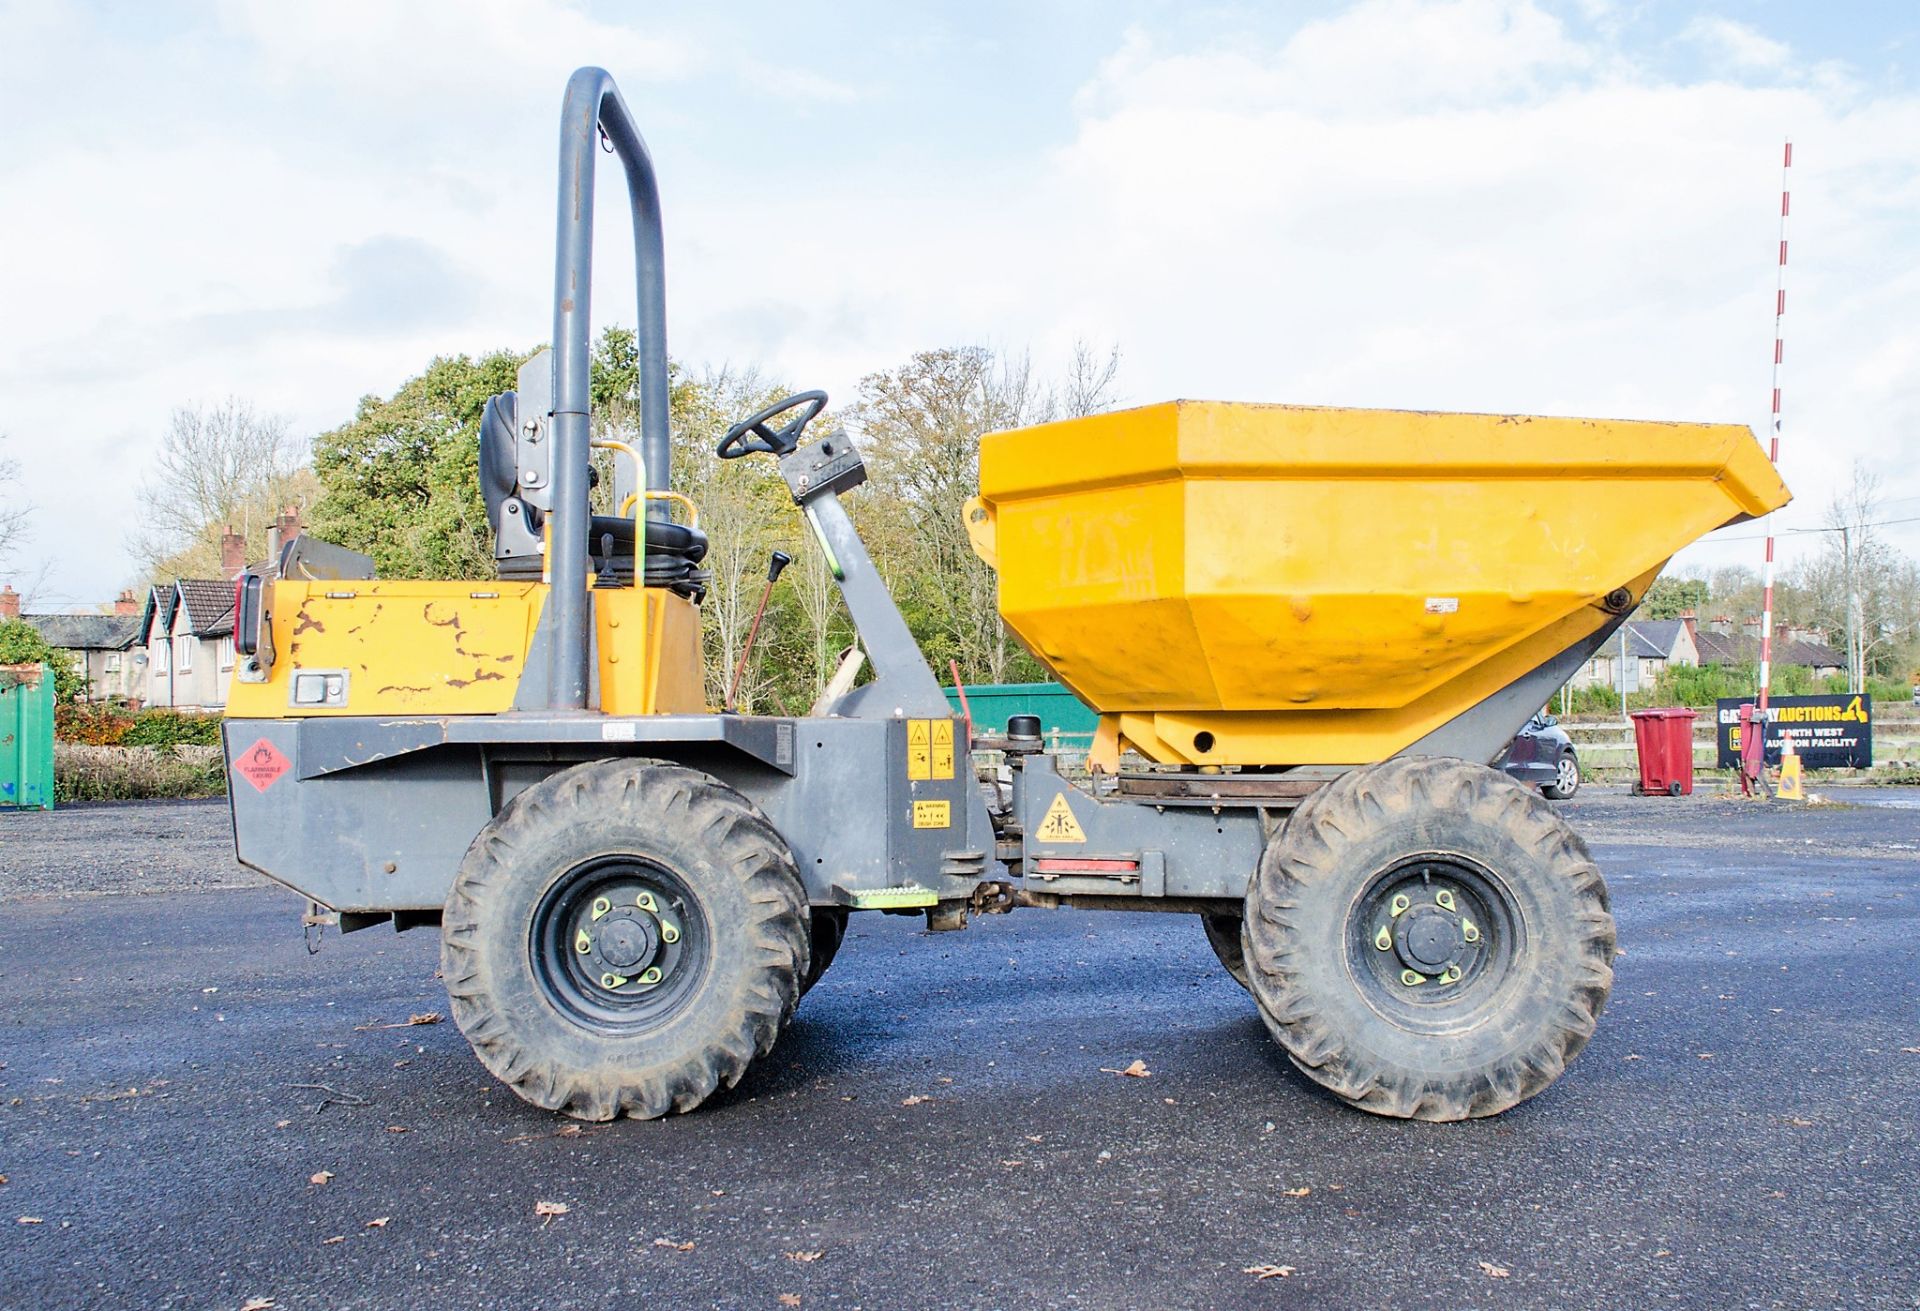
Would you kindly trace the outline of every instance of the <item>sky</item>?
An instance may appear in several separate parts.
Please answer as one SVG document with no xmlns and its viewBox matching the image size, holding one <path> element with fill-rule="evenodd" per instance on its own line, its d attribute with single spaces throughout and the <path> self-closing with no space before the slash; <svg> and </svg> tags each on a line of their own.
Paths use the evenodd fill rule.
<svg viewBox="0 0 1920 1311">
<path fill-rule="evenodd" d="M 530 0 L 222 0 L 103 4 L 0 0 L 0 433 L 32 511 L 32 539 L 0 572 L 31 586 L 33 609 L 90 608 L 136 579 L 129 549 L 161 435 L 174 408 L 238 397 L 309 437 L 348 420 L 362 395 L 387 394 L 436 355 L 536 345 L 550 330 L 558 107 L 569 71 L 592 62 L 613 72 L 649 143 L 664 191 L 670 351 L 690 366 L 733 364 L 851 400 L 861 377 L 930 347 L 983 343 L 1059 368 L 1077 338 L 1119 347 L 1127 402 L 1195 398 L 1768 424 L 1782 138 L 1795 140 L 1781 469 L 1797 500 L 1777 517 L 1784 562 L 1816 548 L 1826 506 L 1858 461 L 1881 479 L 1887 519 L 1920 518 L 1920 11 L 1910 0 L 1382 0 L 1249 4 L 1113 0 L 684 4 Z M 595 322 L 633 322 L 631 263 L 617 173 L 602 169 Z M 1757 528 L 1746 524 L 1685 552 L 1677 569 L 1760 562 Z M 1920 521 L 1885 530 L 1920 555 Z"/>
</svg>

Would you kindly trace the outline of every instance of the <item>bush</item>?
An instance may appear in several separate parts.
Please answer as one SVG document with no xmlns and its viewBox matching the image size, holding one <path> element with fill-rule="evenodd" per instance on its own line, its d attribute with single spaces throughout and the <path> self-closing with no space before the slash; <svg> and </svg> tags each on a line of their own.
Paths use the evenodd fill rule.
<svg viewBox="0 0 1920 1311">
<path fill-rule="evenodd" d="M 55 795 L 58 802 L 214 797 L 225 794 L 226 776 L 224 757 L 219 748 L 191 745 L 169 748 L 108 746 L 55 742 Z"/>
<path fill-rule="evenodd" d="M 219 745 L 221 717 L 156 708 L 134 712 L 108 704 L 73 703 L 56 708 L 56 737 L 61 741 L 85 745 L 161 747 Z"/>
<path fill-rule="evenodd" d="M 164 709 L 150 709 L 138 713 L 120 740 L 120 745 L 161 747 L 184 746 L 219 746 L 221 716 L 196 714 Z"/>
<path fill-rule="evenodd" d="M 122 707 L 108 703 L 71 702 L 58 704 L 55 711 L 55 731 L 57 741 L 98 746 L 117 745 L 134 721 L 133 713 Z"/>
<path fill-rule="evenodd" d="M 52 667 L 57 702 L 70 703 L 77 700 L 84 687 L 84 681 L 70 653 L 50 645 L 37 629 L 21 620 L 0 621 L 0 664 L 46 664 Z"/>
</svg>

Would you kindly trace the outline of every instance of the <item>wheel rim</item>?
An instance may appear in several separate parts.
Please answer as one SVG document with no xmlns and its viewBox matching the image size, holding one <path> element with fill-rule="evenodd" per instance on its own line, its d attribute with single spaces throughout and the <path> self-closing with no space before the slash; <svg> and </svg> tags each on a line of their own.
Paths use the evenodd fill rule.
<svg viewBox="0 0 1920 1311">
<path fill-rule="evenodd" d="M 1470 1029 L 1484 1012 L 1495 1008 L 1516 977 L 1525 949 L 1525 925 L 1508 887 L 1486 866 L 1458 854 L 1427 853 L 1404 858 L 1373 876 L 1354 902 L 1348 919 L 1348 970 L 1368 1004 L 1385 1019 L 1405 1029 L 1436 1034 Z"/>
<path fill-rule="evenodd" d="M 1563 757 L 1558 763 L 1556 773 L 1556 786 L 1560 791 L 1570 793 L 1577 788 L 1579 781 L 1578 764 L 1571 757 Z"/>
<path fill-rule="evenodd" d="M 605 857 L 574 866 L 552 884 L 534 909 L 528 949 L 534 978 L 548 1001 L 566 1018 L 595 1033 L 626 1036 L 656 1027 L 680 1008 L 698 984 L 710 957 L 710 930 L 700 904 L 685 881 L 664 866 L 633 857 Z"/>
</svg>

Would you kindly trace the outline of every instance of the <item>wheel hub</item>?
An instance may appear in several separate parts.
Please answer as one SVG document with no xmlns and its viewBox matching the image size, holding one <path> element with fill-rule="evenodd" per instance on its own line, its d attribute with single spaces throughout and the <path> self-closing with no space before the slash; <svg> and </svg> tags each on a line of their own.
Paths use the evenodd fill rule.
<svg viewBox="0 0 1920 1311">
<path fill-rule="evenodd" d="M 614 970 L 627 971 L 645 967 L 656 954 L 661 941 L 658 922 L 651 916 L 637 910 L 623 908 L 608 915 L 586 931 L 591 945 L 591 954 Z"/>
<path fill-rule="evenodd" d="M 1408 911 L 1399 918 L 1395 941 L 1397 953 L 1407 967 L 1426 974 L 1439 975 L 1457 963 L 1466 945 L 1458 916 L 1433 905 L 1422 905 Z"/>
</svg>

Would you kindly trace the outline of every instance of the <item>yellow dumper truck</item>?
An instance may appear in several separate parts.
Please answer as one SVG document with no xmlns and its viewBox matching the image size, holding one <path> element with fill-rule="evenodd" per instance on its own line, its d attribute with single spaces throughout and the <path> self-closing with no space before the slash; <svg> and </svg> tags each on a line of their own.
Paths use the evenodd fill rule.
<svg viewBox="0 0 1920 1311">
<path fill-rule="evenodd" d="M 302 537 L 239 585 L 235 642 L 242 657 L 224 728 L 239 859 L 337 913 L 340 928 L 438 926 L 453 1016 L 485 1065 L 529 1102 L 590 1120 L 691 1110 L 769 1051 L 859 910 L 922 915 L 933 930 L 1019 907 L 1114 908 L 1194 915 L 1296 1066 L 1349 1104 L 1387 1115 L 1445 1120 L 1500 1112 L 1547 1086 L 1589 1039 L 1610 987 L 1616 938 L 1605 885 L 1580 838 L 1538 797 L 1487 766 L 1513 733 L 1617 628 L 1672 553 L 1710 529 L 1779 507 L 1789 495 L 1750 432 L 1731 426 L 1177 402 L 985 437 L 967 525 L 976 550 L 999 570 L 1001 614 L 1020 639 L 1101 716 L 1088 777 L 1067 777 L 1024 716 L 988 730 L 955 716 L 868 556 L 841 500 L 866 478 L 858 448 L 844 432 L 809 433 L 826 397 L 807 392 L 740 421 L 718 454 L 775 460 L 855 621 L 871 676 L 838 678 L 816 715 L 729 714 L 704 704 L 699 631 L 707 542 L 694 507 L 670 488 L 660 201 L 649 154 L 609 76 L 586 68 L 570 81 L 563 106 L 553 340 L 487 408 L 477 451 L 498 576 L 457 582 L 376 578 L 366 558 Z M 591 513 L 588 360 L 594 164 L 602 140 L 623 165 L 635 228 L 640 360 L 640 440 L 617 448 L 616 516 Z"/>
</svg>

